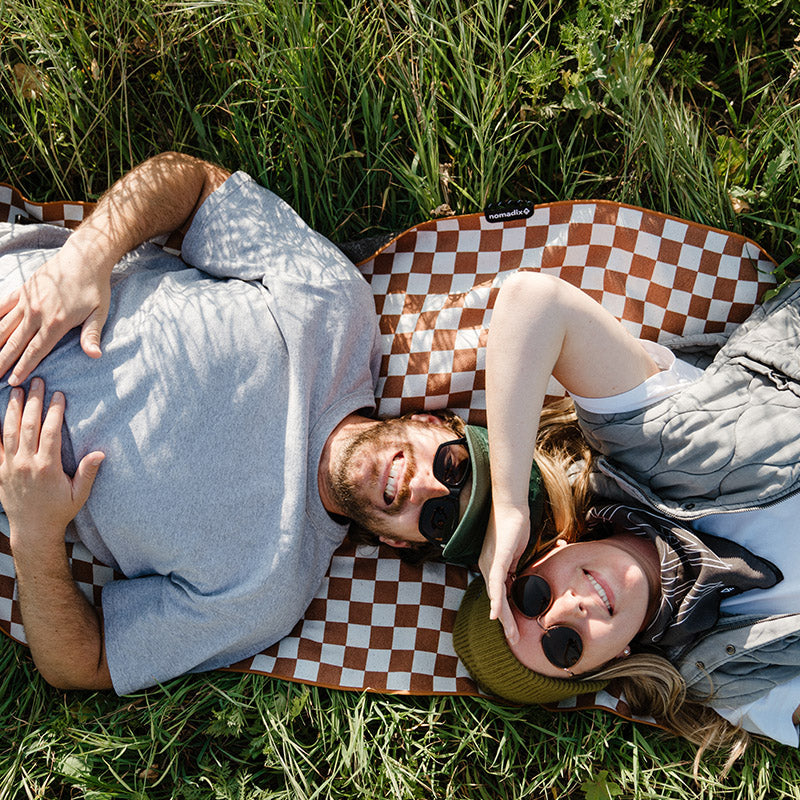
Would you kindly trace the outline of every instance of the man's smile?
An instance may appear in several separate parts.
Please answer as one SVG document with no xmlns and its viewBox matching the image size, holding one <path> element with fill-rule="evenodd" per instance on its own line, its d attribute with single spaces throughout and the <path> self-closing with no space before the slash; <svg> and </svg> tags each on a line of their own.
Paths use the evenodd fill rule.
<svg viewBox="0 0 800 800">
<path fill-rule="evenodd" d="M 398 493 L 398 488 L 402 482 L 403 474 L 405 470 L 405 459 L 402 451 L 395 454 L 390 463 L 384 487 L 383 498 L 387 506 L 391 506 L 395 499 Z"/>
<path fill-rule="evenodd" d="M 391 420 L 374 421 L 369 425 L 358 424 L 341 434 L 326 463 L 330 511 L 348 517 L 365 530 L 384 540 L 421 544 L 425 539 L 419 528 L 420 509 L 428 499 L 446 494 L 448 488 L 433 475 L 433 463 L 441 445 L 451 440 L 455 433 L 435 416 L 426 414 Z M 468 493 L 462 493 L 463 503 L 468 502 Z"/>
</svg>

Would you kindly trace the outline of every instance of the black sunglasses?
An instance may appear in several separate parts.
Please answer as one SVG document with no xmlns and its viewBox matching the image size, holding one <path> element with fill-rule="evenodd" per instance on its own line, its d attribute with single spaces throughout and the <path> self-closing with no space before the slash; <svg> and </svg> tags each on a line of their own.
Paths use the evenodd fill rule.
<svg viewBox="0 0 800 800">
<path fill-rule="evenodd" d="M 552 591 L 546 580 L 539 575 L 524 575 L 513 580 L 509 594 L 511 600 L 522 615 L 530 619 L 535 619 L 544 632 L 541 640 L 543 652 L 549 661 L 558 668 L 567 670 L 576 664 L 582 655 L 583 643 L 579 633 L 572 628 L 562 625 L 544 628 L 539 620 L 552 603 Z"/>
<path fill-rule="evenodd" d="M 435 478 L 449 490 L 449 495 L 428 499 L 423 505 L 420 512 L 419 527 L 420 533 L 431 543 L 442 546 L 448 543 L 459 523 L 459 496 L 471 472 L 471 462 L 466 437 L 442 443 L 438 448 L 434 458 L 432 471 Z"/>
</svg>

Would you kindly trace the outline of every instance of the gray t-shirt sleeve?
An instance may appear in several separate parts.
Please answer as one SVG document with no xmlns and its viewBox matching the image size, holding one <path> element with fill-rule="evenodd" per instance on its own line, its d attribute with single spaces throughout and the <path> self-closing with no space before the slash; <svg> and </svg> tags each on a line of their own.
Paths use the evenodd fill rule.
<svg viewBox="0 0 800 800">
<path fill-rule="evenodd" d="M 359 274 L 340 250 L 322 235 L 312 230 L 288 204 L 272 192 L 256 183 L 246 173 L 237 172 L 205 200 L 196 213 L 182 246 L 182 257 L 187 263 L 216 277 L 260 281 L 269 286 L 271 280 L 286 277 L 320 284 L 352 279 Z"/>
<path fill-rule="evenodd" d="M 178 675 L 223 667 L 252 655 L 287 635 L 302 615 L 309 600 L 309 587 L 284 587 L 281 602 L 274 602 L 268 615 L 253 610 L 259 609 L 259 597 L 248 597 L 247 588 L 207 595 L 172 577 L 154 575 L 110 582 L 103 590 L 104 623 L 107 658 L 115 691 L 123 695 L 169 680 Z M 136 643 L 134 656 L 129 649 L 132 642 Z"/>
</svg>

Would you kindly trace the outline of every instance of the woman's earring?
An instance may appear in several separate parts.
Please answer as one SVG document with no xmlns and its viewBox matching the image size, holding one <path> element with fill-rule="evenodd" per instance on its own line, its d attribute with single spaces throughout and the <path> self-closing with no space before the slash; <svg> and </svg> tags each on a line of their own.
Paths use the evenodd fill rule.
<svg viewBox="0 0 800 800">
<path fill-rule="evenodd" d="M 624 658 L 628 658 L 626 657 L 630 656 L 631 652 L 630 646 L 626 646 L 623 650 L 622 653 L 622 657 Z"/>
</svg>

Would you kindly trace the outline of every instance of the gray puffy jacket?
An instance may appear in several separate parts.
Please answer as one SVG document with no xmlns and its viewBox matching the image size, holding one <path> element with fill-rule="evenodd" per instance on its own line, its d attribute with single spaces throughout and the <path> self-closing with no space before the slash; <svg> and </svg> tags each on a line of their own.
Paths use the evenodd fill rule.
<svg viewBox="0 0 800 800">
<path fill-rule="evenodd" d="M 686 523 L 707 514 L 753 509 L 775 503 L 800 490 L 800 283 L 794 283 L 772 300 L 760 307 L 729 337 L 699 380 L 671 397 L 638 411 L 606 415 L 577 410 L 581 426 L 590 444 L 602 455 L 596 462 L 600 475 L 596 488 L 609 497 L 620 497 L 619 491 Z M 766 618 L 723 615 L 718 625 L 691 646 L 669 653 L 695 696 L 712 700 L 713 707 L 737 707 L 758 698 L 773 686 L 800 674 L 800 613 Z M 665 343 L 677 351 L 698 343 L 680 340 Z"/>
</svg>

